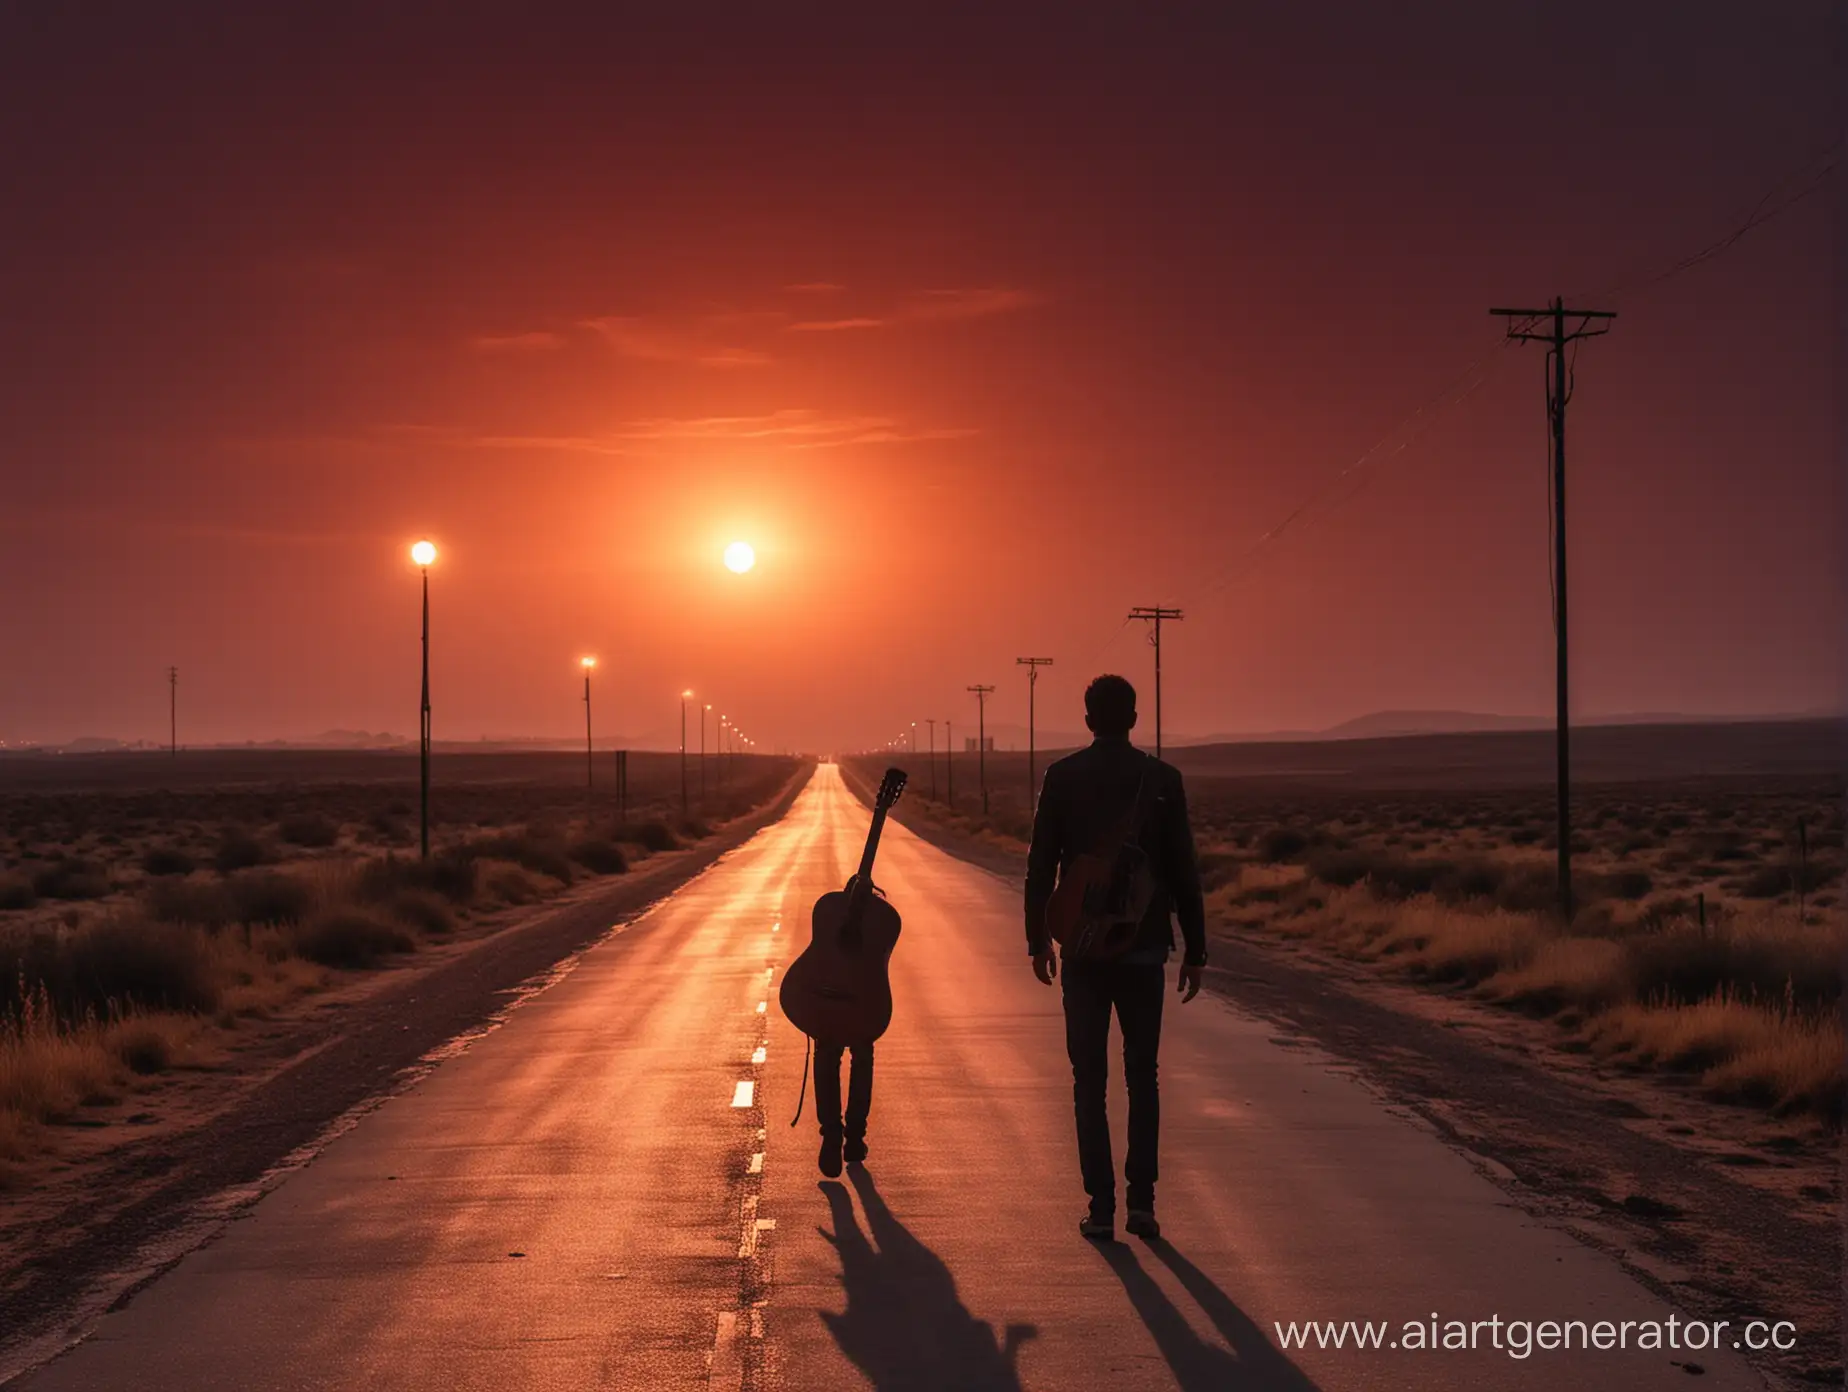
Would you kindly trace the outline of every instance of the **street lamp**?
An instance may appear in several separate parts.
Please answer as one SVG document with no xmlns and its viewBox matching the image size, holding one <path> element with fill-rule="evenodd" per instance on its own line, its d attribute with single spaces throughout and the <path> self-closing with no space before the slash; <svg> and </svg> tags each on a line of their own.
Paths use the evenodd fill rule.
<svg viewBox="0 0 1848 1392">
<path fill-rule="evenodd" d="M 705 703 L 699 714 L 700 728 L 700 742 L 699 779 L 702 807 L 705 806 L 707 793 L 706 786 L 706 716 L 712 709 L 711 703 Z"/>
<path fill-rule="evenodd" d="M 680 761 L 682 792 L 682 803 L 683 819 L 691 814 L 688 793 L 686 721 L 687 711 L 686 702 L 692 698 L 693 692 L 689 689 L 683 691 L 681 699 L 680 744 Z"/>
<path fill-rule="evenodd" d="M 437 558 L 437 547 L 427 539 L 421 539 L 410 547 L 411 560 L 420 568 L 422 585 L 422 676 L 419 725 L 420 731 L 420 855 L 427 860 L 429 855 L 429 798 L 431 742 L 431 713 L 429 667 L 429 648 L 430 638 L 428 570 Z"/>
<path fill-rule="evenodd" d="M 587 797 L 594 784 L 594 768 L 591 711 L 591 674 L 597 663 L 595 656 L 585 656 L 581 660 L 584 678 L 584 699 L 586 723 Z"/>
</svg>

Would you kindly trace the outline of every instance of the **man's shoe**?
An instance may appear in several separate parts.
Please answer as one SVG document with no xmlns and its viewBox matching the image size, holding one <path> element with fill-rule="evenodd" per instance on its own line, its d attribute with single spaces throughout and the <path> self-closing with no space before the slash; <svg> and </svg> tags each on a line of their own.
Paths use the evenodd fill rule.
<svg viewBox="0 0 1848 1392">
<path fill-rule="evenodd" d="M 843 1151 L 843 1141 L 839 1135 L 823 1136 L 817 1164 L 822 1174 L 829 1178 L 838 1178 L 842 1173 Z"/>
<path fill-rule="evenodd" d="M 1115 1238 L 1114 1221 L 1113 1217 L 1100 1218 L 1088 1212 L 1079 1220 L 1078 1229 L 1081 1235 L 1089 1240 L 1103 1242 L 1114 1242 Z"/>
<path fill-rule="evenodd" d="M 847 1164 L 863 1164 L 868 1154 L 868 1148 L 864 1138 L 850 1138 L 845 1141 L 843 1155 Z"/>
<path fill-rule="evenodd" d="M 1153 1241 L 1159 1239 L 1161 1234 L 1160 1226 L 1152 1210 L 1142 1209 L 1129 1209 L 1125 1225 L 1126 1231 L 1132 1235 Z"/>
</svg>

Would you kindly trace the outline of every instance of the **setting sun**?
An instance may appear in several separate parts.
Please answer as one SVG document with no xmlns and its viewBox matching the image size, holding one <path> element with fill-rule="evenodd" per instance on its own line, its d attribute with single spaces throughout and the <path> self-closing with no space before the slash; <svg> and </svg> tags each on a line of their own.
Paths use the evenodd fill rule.
<svg viewBox="0 0 1848 1392">
<path fill-rule="evenodd" d="M 723 557 L 725 566 L 733 572 L 741 574 L 751 570 L 755 563 L 755 553 L 752 546 L 742 541 L 736 541 L 726 547 Z"/>
</svg>

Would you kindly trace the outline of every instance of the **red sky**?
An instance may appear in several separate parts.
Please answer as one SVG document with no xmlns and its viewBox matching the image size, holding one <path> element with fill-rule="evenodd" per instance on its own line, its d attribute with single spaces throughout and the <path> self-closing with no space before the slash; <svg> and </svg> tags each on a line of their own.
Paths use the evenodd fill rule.
<svg viewBox="0 0 1848 1392">
<path fill-rule="evenodd" d="M 974 725 L 969 683 L 997 683 L 996 720 L 1025 717 L 1019 654 L 1049 655 L 1041 720 L 1071 730 L 1083 680 L 1106 668 L 1148 685 L 1149 650 L 1121 620 L 1133 603 L 1186 607 L 1166 646 L 1168 728 L 1184 732 L 1320 727 L 1383 707 L 1546 712 L 1552 699 L 1541 350 L 1499 349 L 1489 305 L 1588 295 L 1622 317 L 1578 356 L 1569 438 L 1575 697 L 1580 712 L 1768 712 L 1839 706 L 1844 563 L 1835 266 L 1841 175 L 1702 266 L 1638 283 L 1738 227 L 1762 197 L 1839 141 L 1839 28 L 1826 5 L 1346 4 L 1146 19 L 928 11 L 772 23 L 714 9 L 682 27 L 599 14 L 270 6 L 260 15 L 136 6 L 14 7 L 0 23 L 0 172 L 8 253 L 0 259 L 1 739 L 165 736 L 165 666 L 182 668 L 183 737 L 198 741 L 415 727 L 417 594 L 407 543 L 433 536 L 437 736 L 570 732 L 578 719 L 578 656 L 597 652 L 600 727 L 664 741 L 689 684 L 765 741 L 825 749 L 877 740 L 926 715 Z M 1272 542 L 1258 538 L 1383 439 L 1387 446 Z M 1406 421 L 1487 352 L 1486 376 L 1465 398 Z M 718 555 L 736 537 L 758 546 L 758 570 L 730 577 Z"/>
</svg>

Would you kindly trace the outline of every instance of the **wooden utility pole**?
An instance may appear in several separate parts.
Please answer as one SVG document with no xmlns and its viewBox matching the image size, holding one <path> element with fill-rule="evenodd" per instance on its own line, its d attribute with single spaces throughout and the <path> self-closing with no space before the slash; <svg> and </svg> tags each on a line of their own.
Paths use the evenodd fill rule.
<svg viewBox="0 0 1848 1392">
<path fill-rule="evenodd" d="M 169 666 L 168 677 L 170 691 L 170 757 L 177 758 L 177 666 Z"/>
<path fill-rule="evenodd" d="M 984 816 L 989 813 L 989 801 L 985 778 L 985 697 L 996 689 L 993 685 L 970 685 L 967 690 L 977 696 L 978 704 L 978 777 L 981 791 L 982 805 Z"/>
<path fill-rule="evenodd" d="M 1035 808 L 1037 796 L 1037 784 L 1035 776 L 1036 748 L 1036 690 L 1038 671 L 1041 666 L 1052 665 L 1053 660 L 1049 658 L 1023 657 L 1017 659 L 1017 665 L 1027 666 L 1029 685 L 1029 759 L 1028 770 L 1029 798 L 1028 803 L 1030 812 Z"/>
<path fill-rule="evenodd" d="M 1151 638 L 1155 656 L 1155 755 L 1159 759 L 1162 753 L 1162 676 L 1161 653 L 1161 626 L 1164 620 L 1179 621 L 1185 617 L 1180 609 L 1157 606 L 1139 606 L 1131 610 L 1129 619 L 1151 620 L 1153 624 Z"/>
<path fill-rule="evenodd" d="M 946 803 L 953 811 L 955 807 L 953 785 L 953 735 L 950 717 L 944 719 L 946 730 Z"/>
<path fill-rule="evenodd" d="M 1569 920 L 1574 911 L 1570 864 L 1571 854 L 1566 509 L 1565 416 L 1573 384 L 1564 349 L 1568 342 L 1609 333 L 1608 327 L 1591 328 L 1593 321 L 1607 322 L 1617 316 L 1611 311 L 1567 309 L 1559 297 L 1547 309 L 1491 309 L 1491 314 L 1508 318 L 1507 338 L 1518 341 L 1539 341 L 1548 344 L 1551 370 L 1546 401 L 1551 433 L 1552 551 L 1554 625 L 1556 642 L 1556 745 L 1558 898 L 1563 916 Z M 1550 319 L 1551 327 L 1543 332 L 1532 332 L 1534 326 Z M 1578 321 L 1575 328 L 1568 333 L 1567 319 Z"/>
<path fill-rule="evenodd" d="M 937 720 L 928 718 L 925 722 L 929 728 L 929 743 L 928 758 L 930 770 L 930 796 L 932 801 L 936 801 L 937 795 L 935 776 L 935 750 L 934 731 Z"/>
</svg>

